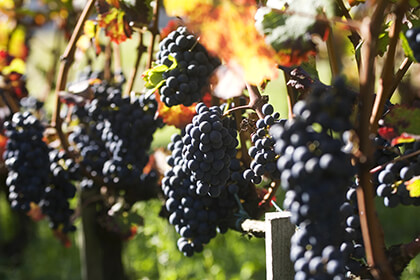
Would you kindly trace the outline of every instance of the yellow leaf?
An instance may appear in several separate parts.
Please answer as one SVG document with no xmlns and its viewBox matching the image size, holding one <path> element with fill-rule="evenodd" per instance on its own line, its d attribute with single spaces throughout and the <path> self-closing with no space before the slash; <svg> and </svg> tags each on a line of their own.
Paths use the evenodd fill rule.
<svg viewBox="0 0 420 280">
<path fill-rule="evenodd" d="M 165 8 L 166 11 L 169 16 L 183 16 L 195 10 L 197 6 L 204 4 L 207 5 L 212 5 L 214 1 L 210 0 L 164 0 L 164 4 Z"/>
<path fill-rule="evenodd" d="M 417 177 L 414 177 L 410 180 L 405 183 L 406 185 L 407 190 L 409 190 L 410 196 L 411 197 L 420 197 L 420 176 L 415 176 Z"/>
<path fill-rule="evenodd" d="M 12 72 L 16 72 L 22 74 L 24 74 L 26 70 L 26 65 L 24 61 L 22 59 L 18 58 L 14 58 L 8 66 L 4 67 L 2 73 L 7 75 L 8 74 Z"/>
<path fill-rule="evenodd" d="M 18 27 L 13 33 L 11 39 L 10 37 L 9 50 L 9 54 L 16 57 L 21 58 L 25 58 L 27 55 L 27 48 L 25 42 L 25 29 L 22 27 Z"/>
<path fill-rule="evenodd" d="M 0 9 L 13 9 L 14 7 L 14 1 L 12 0 L 3 0 L 1 1 L 0 2 Z"/>
<path fill-rule="evenodd" d="M 95 21 L 91 20 L 87 20 L 84 24 L 84 34 L 89 38 L 94 38 L 96 34 L 96 28 L 97 26 Z"/>
</svg>

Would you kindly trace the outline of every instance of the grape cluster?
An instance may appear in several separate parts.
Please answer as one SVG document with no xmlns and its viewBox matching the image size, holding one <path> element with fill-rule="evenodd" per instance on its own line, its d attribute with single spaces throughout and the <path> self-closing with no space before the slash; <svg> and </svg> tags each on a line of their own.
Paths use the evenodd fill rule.
<svg viewBox="0 0 420 280">
<path fill-rule="evenodd" d="M 420 27 L 416 27 L 418 28 L 412 28 L 407 30 L 405 34 L 406 37 L 410 47 L 413 53 L 413 55 L 416 60 L 416 61 L 420 61 L 420 36 L 417 35 L 420 34 Z"/>
<path fill-rule="evenodd" d="M 298 225 L 299 229 L 293 236 L 291 240 L 291 251 L 290 256 L 296 272 L 295 279 L 345 279 L 345 266 L 343 253 L 339 249 L 345 232 L 339 212 L 340 206 L 344 204 L 347 187 L 355 171 L 350 160 L 350 155 L 342 149 L 346 144 L 341 133 L 352 127 L 349 121 L 351 110 L 349 105 L 353 104 L 355 95 L 347 89 L 342 81 L 336 81 L 333 87 L 329 88 L 322 87 L 313 89 L 311 93 L 305 101 L 299 101 L 293 108 L 294 118 L 280 124 L 273 125 L 270 130 L 270 134 L 275 141 L 275 150 L 279 157 L 277 161 L 277 167 L 281 174 L 281 187 L 287 191 L 284 203 L 284 208 L 290 210 L 292 223 Z M 331 131 L 337 132 L 333 138 Z"/>
<path fill-rule="evenodd" d="M 157 54 L 157 59 L 156 63 L 170 67 L 174 63 L 173 58 L 176 62 L 176 67 L 168 70 L 162 74 L 165 82 L 159 90 L 161 100 L 169 107 L 180 104 L 188 106 L 200 100 L 208 84 L 210 76 L 214 70 L 221 62 L 217 59 L 210 56 L 206 50 L 197 40 L 195 36 L 189 33 L 186 27 L 181 26 L 176 30 L 172 31 L 169 35 L 160 42 Z"/>
<path fill-rule="evenodd" d="M 18 112 L 14 114 L 11 120 L 5 123 L 6 134 L 9 138 L 5 152 L 3 156 L 7 167 L 9 171 L 6 183 L 9 188 L 9 198 L 13 209 L 22 210 L 26 212 L 30 210 L 32 203 L 38 204 L 43 214 L 47 216 L 50 221 L 50 227 L 54 229 L 59 229 L 63 232 L 75 231 L 75 228 L 70 220 L 73 211 L 70 207 L 68 200 L 74 197 L 76 190 L 74 186 L 70 181 L 78 176 L 78 166 L 70 159 L 64 160 L 64 154 L 51 148 L 42 140 L 44 128 L 42 124 L 30 113 L 27 111 L 23 113 Z"/>
<path fill-rule="evenodd" d="M 183 164 L 186 160 L 182 157 L 185 145 L 183 140 L 187 134 L 184 129 L 181 134 L 176 134 L 172 136 L 168 149 L 172 152 L 167 161 L 172 168 L 166 172 L 162 182 L 162 189 L 166 199 L 165 204 L 165 208 L 169 215 L 169 223 L 173 225 L 177 232 L 181 236 L 177 242 L 178 248 L 185 256 L 191 256 L 196 252 L 201 252 L 203 249 L 203 245 L 207 244 L 218 232 L 223 233 L 228 229 L 226 218 L 237 210 L 237 205 L 233 196 L 247 183 L 242 179 L 240 162 L 236 159 L 231 159 L 231 164 L 228 168 L 230 177 L 227 181 L 227 187 L 220 189 L 220 193 L 216 198 L 205 195 L 204 196 L 197 193 L 198 186 L 198 181 L 185 170 L 183 170 Z"/>
<path fill-rule="evenodd" d="M 120 87 L 114 87 L 103 82 L 93 85 L 94 99 L 82 107 L 78 107 L 75 113 L 76 119 L 80 122 L 69 137 L 69 141 L 75 145 L 82 157 L 81 164 L 93 176 L 100 176 L 104 178 L 104 183 L 120 188 L 138 187 L 143 168 L 148 163 L 148 150 L 153 139 L 153 134 L 160 125 L 160 121 L 153 119 L 158 106 L 153 98 L 147 100 L 141 96 L 132 101 L 129 97 L 123 99 Z M 82 181 L 82 186 L 88 188 L 94 186 L 93 181 L 87 178 Z"/>
<path fill-rule="evenodd" d="M 343 241 L 340 246 L 340 250 L 343 255 L 345 268 L 348 274 L 360 275 L 362 270 L 366 268 L 365 249 L 361 230 L 360 219 L 358 214 L 357 195 L 356 196 L 357 181 L 353 184 L 351 184 L 346 193 L 346 201 L 340 206 L 340 213 L 342 220 L 342 224 L 345 231 Z"/>
<path fill-rule="evenodd" d="M 398 156 L 397 150 L 394 149 L 398 149 L 393 147 L 392 147 L 390 142 L 378 135 L 374 138 L 375 153 L 374 151 L 374 161 L 376 165 L 381 165 L 386 163 L 392 160 L 396 157 Z"/>
<path fill-rule="evenodd" d="M 64 233 L 75 230 L 75 226 L 71 223 L 71 215 L 75 212 L 70 207 L 68 200 L 75 196 L 76 188 L 70 181 L 80 177 L 78 166 L 72 159 L 66 157 L 64 152 L 60 152 L 56 150 L 52 150 L 49 152 L 50 164 L 50 185 L 45 188 L 43 197 L 39 203 L 39 205 L 43 213 L 48 216 L 50 223 L 50 227 L 57 230 L 60 226 Z"/>
<path fill-rule="evenodd" d="M 6 135 L 8 139 L 3 157 L 6 166 L 8 170 L 8 175 L 6 180 L 6 184 L 9 189 L 9 197 L 12 209 L 21 210 L 25 212 L 30 211 L 30 202 L 38 203 L 42 198 L 45 188 L 48 184 L 49 180 L 49 149 L 47 145 L 43 140 L 44 126 L 31 113 L 27 112 L 22 113 L 18 112 L 13 115 L 11 120 L 5 122 Z"/>
<path fill-rule="evenodd" d="M 273 125 L 279 122 L 280 113 L 274 111 L 273 105 L 267 103 L 262 106 L 262 113 L 264 114 L 264 118 L 259 119 L 256 123 L 256 132 L 252 134 L 252 138 L 251 138 L 253 145 L 249 148 L 248 152 L 251 158 L 253 159 L 250 164 L 250 168 L 246 170 L 243 175 L 246 180 L 258 185 L 262 180 L 262 175 L 267 174 L 271 179 L 276 180 L 280 179 L 280 172 L 277 170 L 276 165 L 277 157 L 274 148 L 275 141 L 272 138 L 269 133 L 269 128 Z"/>
<path fill-rule="evenodd" d="M 405 205 L 420 205 L 420 198 L 416 197 L 411 197 L 409 192 L 405 183 L 414 177 L 420 175 L 420 156 L 418 155 L 406 159 L 388 163 L 374 174 L 374 184 L 376 187 L 376 194 L 383 199 L 384 205 L 387 207 L 395 207 L 400 204 Z M 406 144 L 406 149 L 402 156 L 410 154 L 420 149 L 420 142 L 415 142 L 410 144 Z"/>
<path fill-rule="evenodd" d="M 185 127 L 185 134 L 182 139 L 183 147 L 181 151 L 183 161 L 180 167 L 184 173 L 191 175 L 191 180 L 197 183 L 195 191 L 197 195 L 203 196 L 208 194 L 212 197 L 218 197 L 229 178 L 229 168 L 231 161 L 236 156 L 236 146 L 238 145 L 237 132 L 233 127 L 229 127 L 230 123 L 228 118 L 222 119 L 222 111 L 220 107 L 214 106 L 209 108 L 203 103 L 199 103 L 196 107 L 197 115 L 194 116 L 192 122 Z"/>
</svg>

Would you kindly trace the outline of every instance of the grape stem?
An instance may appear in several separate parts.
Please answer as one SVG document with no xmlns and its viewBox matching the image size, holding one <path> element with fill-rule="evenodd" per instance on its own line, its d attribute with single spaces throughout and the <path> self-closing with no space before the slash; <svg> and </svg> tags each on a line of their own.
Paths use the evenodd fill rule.
<svg viewBox="0 0 420 280">
<path fill-rule="evenodd" d="M 375 167 L 370 170 L 370 173 L 373 174 L 382 169 L 387 165 L 393 163 L 400 161 L 416 156 L 420 154 L 420 150 L 418 150 L 416 151 L 406 155 L 401 156 L 390 161 L 386 163 Z"/>
<path fill-rule="evenodd" d="M 408 0 L 401 0 L 396 7 L 395 12 L 395 18 L 389 31 L 389 35 L 390 41 L 388 48 L 387 54 L 379 83 L 378 91 L 374 102 L 373 111 L 370 120 L 370 129 L 372 133 L 375 133 L 378 128 L 378 122 L 382 115 L 383 108 L 387 100 L 391 98 L 393 91 L 394 69 L 396 48 L 399 40 L 399 35 L 402 25 L 402 21 L 404 17 L 405 12 L 408 8 Z"/>
<path fill-rule="evenodd" d="M 247 139 L 242 131 L 238 131 L 241 148 L 241 161 L 248 167 L 251 162 L 251 158 L 248 153 L 247 145 L 246 143 Z M 236 125 L 238 129 L 241 127 L 242 116 L 242 112 L 239 110 L 237 110 L 233 112 L 234 114 Z M 235 104 L 240 104 L 239 102 L 239 98 L 235 96 L 234 101 Z"/>
<path fill-rule="evenodd" d="M 410 58 L 406 57 L 401 64 L 399 68 L 394 77 L 392 86 L 390 89 L 391 95 L 397 88 L 402 79 L 412 64 L 413 62 Z"/>
<path fill-rule="evenodd" d="M 359 76 L 360 89 L 359 104 L 359 125 L 357 128 L 357 134 L 359 138 L 361 156 L 359 158 L 359 176 L 360 184 L 357 190 L 357 199 L 362 232 L 368 264 L 375 279 L 389 280 L 394 278 L 385 254 L 385 246 L 382 228 L 378 220 L 375 209 L 373 188 L 371 180 L 370 165 L 373 155 L 373 147 L 370 138 L 370 120 L 373 102 L 373 98 L 375 77 L 375 60 L 377 52 L 378 38 L 388 1 L 380 0 L 375 2 L 373 14 L 371 18 L 366 17 L 363 21 L 361 28 L 361 33 L 364 40 L 361 51 L 362 58 Z"/>
<path fill-rule="evenodd" d="M 266 103 L 268 102 L 268 96 L 262 96 L 257 86 L 246 83 L 247 91 L 248 89 L 249 97 L 250 99 L 248 104 L 243 106 L 238 106 L 230 109 L 225 112 L 224 115 L 225 116 L 229 114 L 238 110 L 244 110 L 251 109 L 255 111 L 260 119 L 264 118 L 264 114 L 262 112 L 262 106 Z"/>
<path fill-rule="evenodd" d="M 59 93 L 65 89 L 66 84 L 67 80 L 68 72 L 73 61 L 76 48 L 76 43 L 82 33 L 84 24 L 94 6 L 95 0 L 89 0 L 86 4 L 78 20 L 69 42 L 63 54 L 60 59 L 60 65 L 59 72 L 57 78 L 55 93 L 55 107 L 52 118 L 51 122 L 51 126 L 55 128 L 58 136 L 62 145 L 63 149 L 68 153 L 69 144 L 65 134 L 63 133 L 62 128 L 62 120 L 60 116 L 60 112 L 61 104 L 60 97 Z"/>
</svg>

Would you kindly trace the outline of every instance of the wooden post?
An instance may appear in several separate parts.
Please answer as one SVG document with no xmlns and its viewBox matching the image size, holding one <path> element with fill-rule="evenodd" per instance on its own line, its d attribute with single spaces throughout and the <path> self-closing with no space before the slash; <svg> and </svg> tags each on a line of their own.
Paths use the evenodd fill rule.
<svg viewBox="0 0 420 280">
<path fill-rule="evenodd" d="M 294 271 L 293 264 L 290 260 L 290 246 L 291 248 L 290 240 L 295 231 L 295 226 L 290 221 L 290 212 L 283 211 L 285 212 L 271 212 L 265 214 L 266 228 L 265 236 L 266 252 L 266 280 L 293 280 L 295 272 Z"/>
<path fill-rule="evenodd" d="M 82 277 L 83 280 L 127 280 L 122 262 L 122 239 L 99 226 L 97 222 L 97 207 L 103 207 L 102 202 L 92 200 L 93 197 L 98 194 L 93 191 L 85 190 L 81 192 L 81 214 L 82 224 L 80 234 L 81 240 L 81 255 Z"/>
</svg>

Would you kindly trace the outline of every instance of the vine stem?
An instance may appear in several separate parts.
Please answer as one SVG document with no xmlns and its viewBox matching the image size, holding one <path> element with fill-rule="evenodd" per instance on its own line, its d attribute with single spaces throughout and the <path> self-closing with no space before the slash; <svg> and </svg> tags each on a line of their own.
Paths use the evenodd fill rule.
<svg viewBox="0 0 420 280">
<path fill-rule="evenodd" d="M 393 163 L 407 159 L 415 156 L 420 154 L 420 150 L 418 150 L 416 151 L 411 153 L 403 156 L 401 156 L 386 163 L 378 166 L 370 170 L 371 175 L 372 174 L 375 173 L 380 170 L 384 168 L 387 165 L 391 163 Z"/>
<path fill-rule="evenodd" d="M 155 41 L 156 41 L 156 37 L 159 35 L 159 31 L 158 27 L 159 15 L 160 5 L 161 0 L 156 0 L 153 12 L 152 27 L 149 29 L 152 34 L 150 40 L 148 48 L 148 57 L 147 61 L 146 68 L 149 69 L 152 67 L 153 58 Z"/>
<path fill-rule="evenodd" d="M 378 0 L 371 18 L 364 18 L 361 30 L 364 41 L 361 52 L 362 56 L 360 71 L 360 93 L 359 104 L 360 108 L 359 115 L 359 125 L 357 129 L 361 155 L 359 159 L 359 186 L 357 189 L 357 196 L 359 213 L 363 238 L 368 263 L 375 279 L 388 280 L 394 279 L 392 272 L 385 254 L 385 244 L 382 229 L 376 215 L 375 209 L 373 188 L 371 183 L 370 164 L 373 154 L 373 149 L 370 137 L 370 121 L 373 99 L 375 76 L 375 61 L 378 37 L 382 25 L 383 17 L 388 1 L 382 0 Z"/>
<path fill-rule="evenodd" d="M 255 111 L 260 119 L 264 118 L 264 114 L 262 112 L 262 107 L 267 101 L 267 96 L 262 96 L 257 86 L 246 83 L 246 85 L 249 95 L 250 100 L 248 104 L 247 105 L 239 106 L 230 109 L 225 111 L 223 115 L 225 116 L 232 113 L 236 111 L 243 110 L 251 109 Z"/>
<path fill-rule="evenodd" d="M 242 131 L 240 130 L 242 118 L 242 113 L 239 111 L 241 110 L 237 110 L 233 112 L 234 114 L 237 127 L 239 130 L 239 137 L 241 148 L 241 159 L 243 163 L 248 167 L 251 161 L 251 157 L 249 156 L 247 147 L 246 142 L 246 138 L 244 134 L 245 133 L 241 133 Z M 234 103 L 237 104 L 239 104 L 239 98 L 237 97 L 234 98 Z"/>
<path fill-rule="evenodd" d="M 145 50 L 145 47 L 143 43 L 143 34 L 139 32 L 139 42 L 137 48 L 137 55 L 134 66 L 131 70 L 129 78 L 126 85 L 124 94 L 125 96 L 129 96 L 130 92 L 132 91 L 133 87 L 140 63 L 141 57 L 142 57 Z"/>
<path fill-rule="evenodd" d="M 392 87 L 393 89 L 394 69 L 396 48 L 399 38 L 399 33 L 401 29 L 402 25 L 402 21 L 406 11 L 408 7 L 408 0 L 401 0 L 396 7 L 395 14 L 395 18 L 389 31 L 389 35 L 390 41 L 387 54 L 379 83 L 378 91 L 375 100 L 372 113 L 370 120 L 370 127 L 371 133 L 375 133 L 378 127 L 378 122 L 382 115 L 383 108 L 386 102 L 391 96 L 393 92 Z"/>
<path fill-rule="evenodd" d="M 123 76 L 122 71 L 121 52 L 121 45 L 114 42 L 112 42 L 112 48 L 113 58 L 112 56 L 113 62 L 113 74 L 112 74 L 115 80 L 117 72 L 118 73 L 121 73 Z M 120 82 L 120 80 L 117 81 Z M 119 78 L 121 78 L 120 76 Z"/>
<path fill-rule="evenodd" d="M 264 115 L 262 111 L 262 105 L 266 103 L 266 99 L 264 99 L 259 91 L 258 87 L 254 85 L 250 85 L 249 83 L 246 83 L 246 86 L 249 94 L 250 100 L 249 104 L 248 105 L 253 109 L 254 109 L 260 119 L 264 118 Z"/>
<path fill-rule="evenodd" d="M 55 106 L 52 117 L 51 124 L 56 130 L 58 136 L 62 145 L 67 153 L 69 144 L 62 130 L 62 120 L 60 116 L 60 112 L 61 104 L 59 93 L 64 90 L 66 85 L 68 72 L 72 63 L 73 63 L 75 50 L 76 50 L 76 43 L 82 33 L 83 29 L 83 25 L 94 6 L 95 0 L 89 0 L 83 10 L 79 18 L 74 30 L 72 34 L 69 42 L 63 54 L 60 59 L 60 66 L 58 75 L 57 80 L 55 92 Z"/>
<path fill-rule="evenodd" d="M 113 52 L 111 44 L 113 43 L 110 41 L 109 41 L 106 46 L 105 49 L 105 54 L 104 73 L 104 79 L 106 80 L 110 80 L 112 76 L 111 72 L 112 62 L 112 52 Z"/>
<path fill-rule="evenodd" d="M 410 58 L 406 57 L 401 64 L 398 70 L 395 75 L 394 80 L 393 78 L 393 83 L 390 89 L 391 94 L 396 90 L 399 84 L 406 73 L 412 64 L 413 62 Z"/>
</svg>

